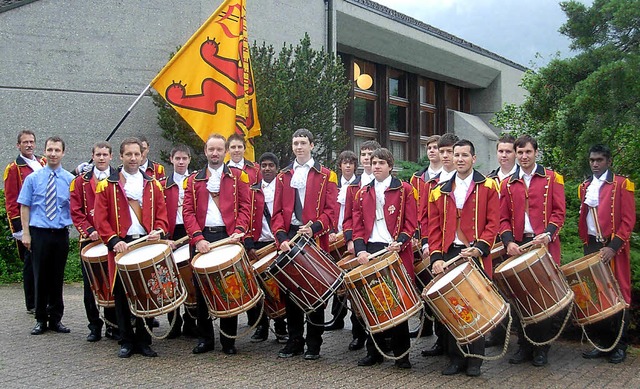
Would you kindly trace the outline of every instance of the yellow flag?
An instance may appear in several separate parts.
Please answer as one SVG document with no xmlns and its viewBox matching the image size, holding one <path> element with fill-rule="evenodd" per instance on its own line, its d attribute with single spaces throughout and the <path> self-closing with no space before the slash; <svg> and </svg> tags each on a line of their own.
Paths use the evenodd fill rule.
<svg viewBox="0 0 640 389">
<path fill-rule="evenodd" d="M 226 0 L 220 6 L 176 54 L 152 81 L 151 85 L 189 124 L 204 142 L 214 132 L 228 137 L 234 133 L 242 134 L 248 141 L 244 158 L 255 161 L 253 143 L 249 140 L 261 134 L 257 111 L 256 98 L 247 36 L 245 0 Z"/>
</svg>

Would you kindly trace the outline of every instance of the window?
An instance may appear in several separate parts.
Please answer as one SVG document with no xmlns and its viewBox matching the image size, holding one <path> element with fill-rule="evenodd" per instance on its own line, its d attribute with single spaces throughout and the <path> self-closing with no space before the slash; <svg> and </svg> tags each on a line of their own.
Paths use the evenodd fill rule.
<svg viewBox="0 0 640 389">
<path fill-rule="evenodd" d="M 419 80 L 419 112 L 420 144 L 418 156 L 420 160 L 426 156 L 426 139 L 435 134 L 437 130 L 436 125 L 436 92 L 435 81 L 420 77 Z"/>
<path fill-rule="evenodd" d="M 375 64 L 359 59 L 354 59 L 353 65 L 354 79 L 354 113 L 353 117 L 354 133 L 354 150 L 359 150 L 360 144 L 366 140 L 378 138 L 378 124 L 376 121 L 377 106 L 378 96 L 376 91 L 377 87 L 376 82 L 376 69 Z"/>
</svg>

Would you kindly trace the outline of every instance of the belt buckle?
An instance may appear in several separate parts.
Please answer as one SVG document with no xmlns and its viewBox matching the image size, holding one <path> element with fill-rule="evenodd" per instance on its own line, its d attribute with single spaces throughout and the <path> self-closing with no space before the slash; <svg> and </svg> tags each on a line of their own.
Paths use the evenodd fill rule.
<svg viewBox="0 0 640 389">
<path fill-rule="evenodd" d="M 142 236 L 139 234 L 135 234 L 131 236 L 133 239 L 138 239 Z"/>
</svg>

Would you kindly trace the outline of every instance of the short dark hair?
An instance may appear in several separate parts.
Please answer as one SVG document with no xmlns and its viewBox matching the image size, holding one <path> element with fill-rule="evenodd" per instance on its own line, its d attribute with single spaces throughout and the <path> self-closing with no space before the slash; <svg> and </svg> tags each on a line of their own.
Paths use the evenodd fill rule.
<svg viewBox="0 0 640 389">
<path fill-rule="evenodd" d="M 451 147 L 456 144 L 455 143 L 459 141 L 459 137 L 452 133 L 447 133 L 443 135 L 442 135 L 438 141 L 438 148 L 447 147 Z"/>
<path fill-rule="evenodd" d="M 530 143 L 534 149 L 534 150 L 538 150 L 538 145 L 537 140 L 529 135 L 522 135 L 515 140 L 514 145 L 514 149 L 522 148 L 526 146 L 526 144 Z"/>
<path fill-rule="evenodd" d="M 456 147 L 470 146 L 469 147 L 472 155 L 475 155 L 475 148 L 472 142 L 466 139 L 461 139 L 453 145 L 454 151 Z"/>
<path fill-rule="evenodd" d="M 603 155 L 607 160 L 611 160 L 611 151 L 609 147 L 603 144 L 596 144 L 591 146 L 589 150 L 589 154 L 594 153 L 598 153 Z"/>
<path fill-rule="evenodd" d="M 367 140 L 362 143 L 360 147 L 360 151 L 365 150 L 375 150 L 381 148 L 381 145 L 375 140 Z"/>
<path fill-rule="evenodd" d="M 92 148 L 92 156 L 96 149 L 105 148 L 106 148 L 109 150 L 109 154 L 112 154 L 112 147 L 110 143 L 105 141 L 99 141 L 94 144 Z"/>
<path fill-rule="evenodd" d="M 24 135 L 31 135 L 34 137 L 34 141 L 36 140 L 36 136 L 34 132 L 30 130 L 26 129 L 19 132 L 17 138 L 17 143 L 19 144 L 21 141 L 21 137 Z"/>
<path fill-rule="evenodd" d="M 498 140 L 496 145 L 496 149 L 500 143 L 509 143 L 513 145 L 515 144 L 516 139 L 513 135 L 509 134 L 503 134 Z M 515 151 L 515 147 L 514 145 L 514 149 Z"/>
<path fill-rule="evenodd" d="M 394 167 L 394 159 L 393 155 L 388 149 L 384 148 L 379 148 L 375 150 L 374 150 L 371 156 L 371 160 L 373 160 L 373 158 L 376 158 L 384 160 L 388 163 L 390 167 Z"/>
<path fill-rule="evenodd" d="M 426 140 L 425 143 L 427 146 L 432 143 L 436 142 L 437 143 L 441 137 L 440 135 L 431 135 L 433 136 L 429 136 Z"/>
<path fill-rule="evenodd" d="M 124 152 L 125 145 L 136 144 L 139 146 L 141 152 L 142 150 L 142 143 L 139 138 L 135 137 L 129 137 L 124 139 L 121 143 L 120 148 L 120 154 L 121 156 Z"/>
<path fill-rule="evenodd" d="M 279 160 L 277 156 L 274 153 L 270 152 L 264 152 L 259 158 L 259 164 L 262 164 L 263 161 L 271 161 L 275 164 L 276 168 L 279 168 Z"/>
<path fill-rule="evenodd" d="M 358 158 L 356 154 L 353 151 L 349 150 L 343 150 L 339 155 L 337 159 L 337 166 L 340 167 L 343 162 L 349 162 L 354 163 L 356 167 L 357 166 Z"/>
<path fill-rule="evenodd" d="M 240 141 L 243 145 L 243 147 L 247 148 L 246 147 L 246 141 L 244 136 L 240 134 L 236 133 L 232 133 L 234 134 L 230 135 L 226 142 L 226 146 L 228 150 L 229 147 L 231 142 L 234 140 Z"/>
<path fill-rule="evenodd" d="M 191 151 L 189 147 L 184 144 L 177 144 L 171 149 L 170 154 L 170 156 L 172 159 L 177 152 L 182 152 L 186 153 L 190 158 L 191 156 Z"/>
<path fill-rule="evenodd" d="M 298 129 L 293 133 L 292 138 L 300 137 L 304 137 L 308 138 L 309 142 L 312 143 L 314 142 L 314 138 L 312 132 L 307 129 L 303 128 L 299 128 L 301 129 Z"/>
<path fill-rule="evenodd" d="M 47 138 L 45 142 L 45 150 L 47 145 L 50 142 L 57 142 L 61 143 L 62 147 L 62 151 L 64 152 L 66 146 L 64 141 L 61 137 L 57 136 L 52 136 L 48 138 Z"/>
<path fill-rule="evenodd" d="M 140 143 L 144 142 L 147 143 L 148 146 L 150 146 L 150 144 L 146 136 L 144 135 L 138 135 L 137 138 L 140 142 Z"/>
</svg>

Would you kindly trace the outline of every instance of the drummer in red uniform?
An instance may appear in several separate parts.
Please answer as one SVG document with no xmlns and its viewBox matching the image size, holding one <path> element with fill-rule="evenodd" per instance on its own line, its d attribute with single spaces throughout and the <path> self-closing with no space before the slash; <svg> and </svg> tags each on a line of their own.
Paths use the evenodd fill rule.
<svg viewBox="0 0 640 389">
<path fill-rule="evenodd" d="M 316 162 L 311 155 L 314 146 L 312 133 L 306 129 L 297 129 L 292 136 L 292 148 L 296 158 L 292 163 L 281 171 L 276 178 L 276 187 L 271 228 L 280 250 L 287 252 L 291 249 L 289 240 L 297 233 L 316 238 L 321 248 L 328 252 L 329 248 L 328 235 L 336 226 L 338 213 L 337 192 L 337 178 L 336 173 Z M 324 328 L 324 309 L 320 308 L 308 314 L 307 329 L 307 336 L 304 338 L 304 311 L 289 297 L 285 294 L 286 314 L 289 336 L 288 342 L 277 356 L 287 358 L 303 353 L 306 360 L 315 360 L 319 358 Z M 308 222 L 312 223 L 310 227 L 303 226 Z M 307 347 L 304 352 L 305 342 Z"/>
<path fill-rule="evenodd" d="M 599 251 L 602 262 L 610 265 L 626 303 L 631 304 L 630 238 L 636 221 L 634 190 L 634 183 L 625 177 L 614 174 L 611 170 L 611 151 L 606 145 L 593 145 L 589 151 L 589 163 L 593 176 L 580 185 L 579 190 L 580 205 L 579 234 L 584 244 L 583 248 L 585 256 Z M 592 359 L 607 356 L 610 363 L 620 363 L 625 360 L 628 341 L 627 332 L 629 324 L 629 310 L 627 307 L 623 312 L 588 327 L 587 331 L 599 340 L 601 347 L 608 348 L 614 345 L 621 325 L 623 325 L 621 337 L 611 353 L 602 352 L 596 349 L 583 353 L 583 358 Z"/>
<path fill-rule="evenodd" d="M 81 237 L 80 251 L 91 243 L 100 239 L 99 234 L 94 225 L 93 214 L 94 216 L 95 189 L 98 183 L 115 173 L 116 169 L 109 167 L 112 159 L 112 146 L 107 142 L 98 142 L 93 146 L 92 151 L 93 168 L 75 178 L 70 187 L 70 210 L 72 220 Z M 98 307 L 84 266 L 82 267 L 84 295 L 83 299 L 86 315 L 89 322 L 88 326 L 90 333 L 87 337 L 87 341 L 92 342 L 99 341 L 102 337 L 101 331 L 104 323 L 100 316 Z M 104 308 L 104 314 L 107 323 L 105 337 L 113 338 L 117 336 L 112 325 L 116 322 L 115 308 Z"/>
<path fill-rule="evenodd" d="M 157 162 L 148 159 L 148 155 L 150 151 L 150 145 L 145 135 L 139 135 L 137 138 L 139 139 L 142 145 L 142 160 L 140 164 L 140 167 L 144 173 L 151 177 L 156 179 L 161 180 L 165 178 L 165 169 L 163 165 Z"/>
<path fill-rule="evenodd" d="M 492 277 L 490 252 L 499 228 L 499 197 L 498 186 L 494 180 L 486 177 L 473 168 L 476 158 L 474 145 L 469 140 L 460 140 L 453 146 L 453 160 L 457 169 L 451 179 L 433 189 L 430 194 L 428 234 L 430 255 L 433 274 L 442 274 L 444 262 L 458 255 L 475 260 L 488 276 Z M 447 330 L 447 340 L 445 344 L 450 360 L 449 365 L 442 371 L 442 375 L 453 375 L 466 370 L 467 376 L 480 376 L 482 360 L 474 357 L 463 357 L 453 336 Z M 484 355 L 484 338 L 482 337 L 468 345 L 468 354 Z"/>
<path fill-rule="evenodd" d="M 390 151 L 383 147 L 372 152 L 371 165 L 375 179 L 357 192 L 353 206 L 353 240 L 359 263 L 364 264 L 369 263 L 368 255 L 386 248 L 390 251 L 398 252 L 410 278 L 414 279 L 412 240 L 417 227 L 417 202 L 413 187 L 409 184 L 391 176 L 394 163 L 394 158 Z M 404 321 L 388 330 L 367 339 L 367 355 L 358 361 L 358 366 L 372 366 L 384 360 L 375 344 L 381 345 L 387 335 L 391 336 L 394 355 L 401 358 L 394 361 L 397 367 L 405 369 L 411 368 L 408 353 L 410 342 L 408 321 Z"/>
<path fill-rule="evenodd" d="M 536 244 L 546 245 L 554 261 L 560 265 L 560 247 L 559 232 L 564 223 L 565 213 L 564 179 L 561 175 L 536 163 L 538 152 L 538 143 L 532 136 L 524 135 L 515 140 L 516 157 L 519 165 L 513 175 L 501 183 L 500 208 L 500 236 L 509 256 L 518 256 L 522 254 L 518 246 L 532 241 Z M 534 366 L 543 366 L 547 364 L 547 356 L 550 345 L 535 345 L 524 338 L 523 327 L 519 324 L 519 349 L 508 362 L 512 364 L 519 364 L 530 360 Z M 541 342 L 549 338 L 553 330 L 555 317 L 527 326 L 527 335 L 534 341 Z"/>
<path fill-rule="evenodd" d="M 249 178 L 249 185 L 253 185 L 259 182 L 260 178 L 260 167 L 256 164 L 246 160 L 244 156 L 246 148 L 246 141 L 243 135 L 235 133 L 230 135 L 227 141 L 227 147 L 230 159 L 226 164 L 230 167 L 235 167 L 245 172 Z"/>
<path fill-rule="evenodd" d="M 228 237 L 231 243 L 239 243 L 248 229 L 250 213 L 248 175 L 240 169 L 230 168 L 223 162 L 227 150 L 224 136 L 212 133 L 207 140 L 204 151 L 208 161 L 207 167 L 188 177 L 183 206 L 183 219 L 186 230 L 191 239 L 192 257 L 198 252 L 204 254 L 210 251 L 209 244 Z M 213 326 L 206 303 L 199 287 L 197 287 L 197 324 L 199 335 L 199 342 L 191 351 L 195 354 L 205 353 L 214 349 L 215 343 Z M 220 318 L 220 330 L 231 336 L 236 336 L 238 317 Z M 237 354 L 235 339 L 221 334 L 220 339 L 223 352 L 228 355 Z"/>
<path fill-rule="evenodd" d="M 142 153 L 142 145 L 138 138 L 127 138 L 120 144 L 120 156 L 123 163 L 121 169 L 97 184 L 96 189 L 94 220 L 95 226 L 102 240 L 109 248 L 109 274 L 114 296 L 117 322 L 121 337 L 119 357 L 128 359 L 135 351 L 147 357 L 154 357 L 158 354 L 150 348 L 151 337 L 147 331 L 141 318 L 135 318 L 135 333 L 131 323 L 131 313 L 122 281 L 116 279 L 115 254 L 129 251 L 127 243 L 147 234 L 149 241 L 157 240 L 168 231 L 167 211 L 161 183 L 139 170 Z M 149 328 L 152 324 L 152 319 L 145 319 Z"/>
</svg>

